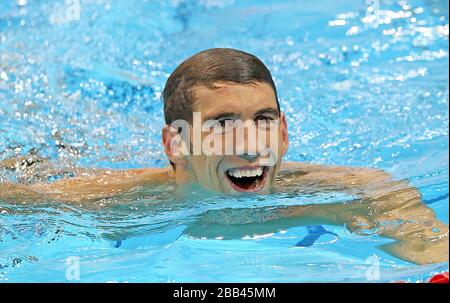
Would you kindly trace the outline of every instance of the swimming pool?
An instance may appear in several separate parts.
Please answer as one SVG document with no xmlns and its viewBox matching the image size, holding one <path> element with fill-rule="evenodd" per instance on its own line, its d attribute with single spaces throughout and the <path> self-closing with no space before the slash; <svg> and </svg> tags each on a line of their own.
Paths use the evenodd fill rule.
<svg viewBox="0 0 450 303">
<path fill-rule="evenodd" d="M 448 224 L 448 1 L 330 1 L 158 1 L 2 1 L 0 10 L 0 159 L 34 152 L 68 173 L 75 166 L 112 168 L 163 167 L 167 162 L 160 146 L 160 129 L 164 122 L 160 94 L 167 77 L 180 61 L 198 51 L 212 47 L 232 47 L 253 53 L 264 61 L 272 72 L 279 92 L 281 108 L 287 113 L 291 143 L 286 160 L 382 168 L 400 179 L 407 179 L 421 191 L 425 203 L 435 210 L 439 219 Z M 352 198 L 341 193 L 229 198 L 195 195 L 186 201 L 176 201 L 166 187 L 150 192 L 146 198 L 93 209 L 66 204 L 13 205 L 0 201 L 0 282 L 109 282 L 336 282 L 419 281 L 428 279 L 433 273 L 448 271 L 448 263 L 419 266 L 400 260 L 376 248 L 392 241 L 375 235 L 357 236 L 341 226 L 300 226 L 229 240 L 221 238 L 228 231 L 217 229 L 208 237 L 193 237 L 185 232 L 188 227 L 211 215 L 230 225 L 232 220 L 259 221 L 266 208 L 348 200 Z M 28 174 L 3 170 L 1 181 L 31 182 L 53 177 L 36 170 Z"/>
</svg>

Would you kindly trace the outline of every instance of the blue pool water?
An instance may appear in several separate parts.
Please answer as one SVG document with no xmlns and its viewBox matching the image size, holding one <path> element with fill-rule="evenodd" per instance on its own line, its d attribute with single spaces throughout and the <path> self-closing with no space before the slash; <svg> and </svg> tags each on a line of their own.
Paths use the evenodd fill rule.
<svg viewBox="0 0 450 303">
<path fill-rule="evenodd" d="M 114 168 L 163 167 L 167 162 L 160 146 L 160 130 L 163 123 L 161 91 L 169 74 L 182 60 L 198 51 L 213 47 L 232 47 L 255 54 L 264 61 L 272 72 L 279 92 L 281 107 L 287 114 L 291 145 L 285 160 L 381 168 L 399 179 L 406 179 L 421 191 L 425 203 L 435 211 L 438 218 L 449 224 L 448 138 L 449 105 L 448 62 L 448 1 L 309 1 L 234 1 L 230 0 L 174 1 L 111 0 L 49 1 L 0 1 L 0 160 L 33 152 L 69 173 L 74 166 Z M 419 266 L 400 260 L 381 251 L 378 246 L 392 241 L 373 235 L 364 236 L 351 233 L 342 226 L 297 226 L 260 235 L 227 240 L 221 238 L 220 229 L 212 238 L 192 238 L 183 231 L 203 217 L 210 215 L 249 219 L 270 207 L 344 201 L 352 198 L 340 193 L 290 196 L 282 194 L 250 198 L 191 197 L 188 201 L 175 201 L 165 189 L 155 189 L 147 198 L 114 206 L 89 209 L 75 205 L 47 204 L 14 206 L 0 200 L 0 282 L 46 281 L 189 282 L 253 281 L 260 282 L 368 281 L 426 280 L 434 273 L 448 270 L 448 263 Z M 1 170 L 0 177 L 3 182 L 34 182 L 43 178 L 39 170 L 30 174 Z M 379 277 L 370 276 L 370 270 L 379 262 Z M 79 278 L 73 268 L 79 268 Z"/>
</svg>

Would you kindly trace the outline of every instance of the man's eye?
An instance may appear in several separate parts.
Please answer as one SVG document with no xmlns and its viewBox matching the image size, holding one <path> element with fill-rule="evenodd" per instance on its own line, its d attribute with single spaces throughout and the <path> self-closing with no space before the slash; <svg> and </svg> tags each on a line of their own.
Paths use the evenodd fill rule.
<svg viewBox="0 0 450 303">
<path fill-rule="evenodd" d="M 275 120 L 271 117 L 261 116 L 262 117 L 258 117 L 256 120 L 257 122 L 261 121 L 265 121 L 269 122 Z"/>
<path fill-rule="evenodd" d="M 218 121 L 221 127 L 224 127 L 228 125 L 226 124 L 231 125 L 233 122 L 233 120 L 229 119 L 222 119 L 224 120 L 220 120 Z"/>
<path fill-rule="evenodd" d="M 259 128 L 269 129 L 271 126 L 272 121 L 274 121 L 276 120 L 271 117 L 263 116 L 259 117 L 258 117 L 255 122 L 256 126 Z"/>
</svg>

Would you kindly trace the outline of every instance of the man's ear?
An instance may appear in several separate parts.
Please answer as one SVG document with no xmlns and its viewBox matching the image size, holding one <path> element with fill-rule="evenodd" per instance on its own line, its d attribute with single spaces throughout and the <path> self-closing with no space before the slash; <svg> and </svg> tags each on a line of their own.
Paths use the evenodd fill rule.
<svg viewBox="0 0 450 303">
<path fill-rule="evenodd" d="M 287 124 L 286 117 L 284 113 L 281 113 L 280 118 L 281 119 L 280 124 L 280 129 L 282 148 L 282 156 L 284 156 L 287 151 L 289 145 L 288 130 Z"/>
<path fill-rule="evenodd" d="M 177 167 L 181 167 L 187 164 L 185 154 L 186 146 L 181 136 L 178 131 L 174 128 L 168 125 L 165 125 L 162 130 L 162 141 L 165 153 L 170 162 L 172 162 Z"/>
</svg>

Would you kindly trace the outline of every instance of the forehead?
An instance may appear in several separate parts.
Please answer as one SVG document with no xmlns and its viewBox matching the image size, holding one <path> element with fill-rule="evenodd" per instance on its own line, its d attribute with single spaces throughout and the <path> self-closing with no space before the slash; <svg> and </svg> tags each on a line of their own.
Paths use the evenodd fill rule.
<svg viewBox="0 0 450 303">
<path fill-rule="evenodd" d="M 276 97 L 273 89 L 269 84 L 263 83 L 246 84 L 226 83 L 215 83 L 213 88 L 209 88 L 205 86 L 195 86 L 192 90 L 195 99 L 193 106 L 194 111 L 200 111 L 203 117 L 210 117 L 222 113 L 233 113 L 239 116 L 250 116 L 254 113 L 262 109 L 270 108 L 277 109 Z"/>
</svg>

